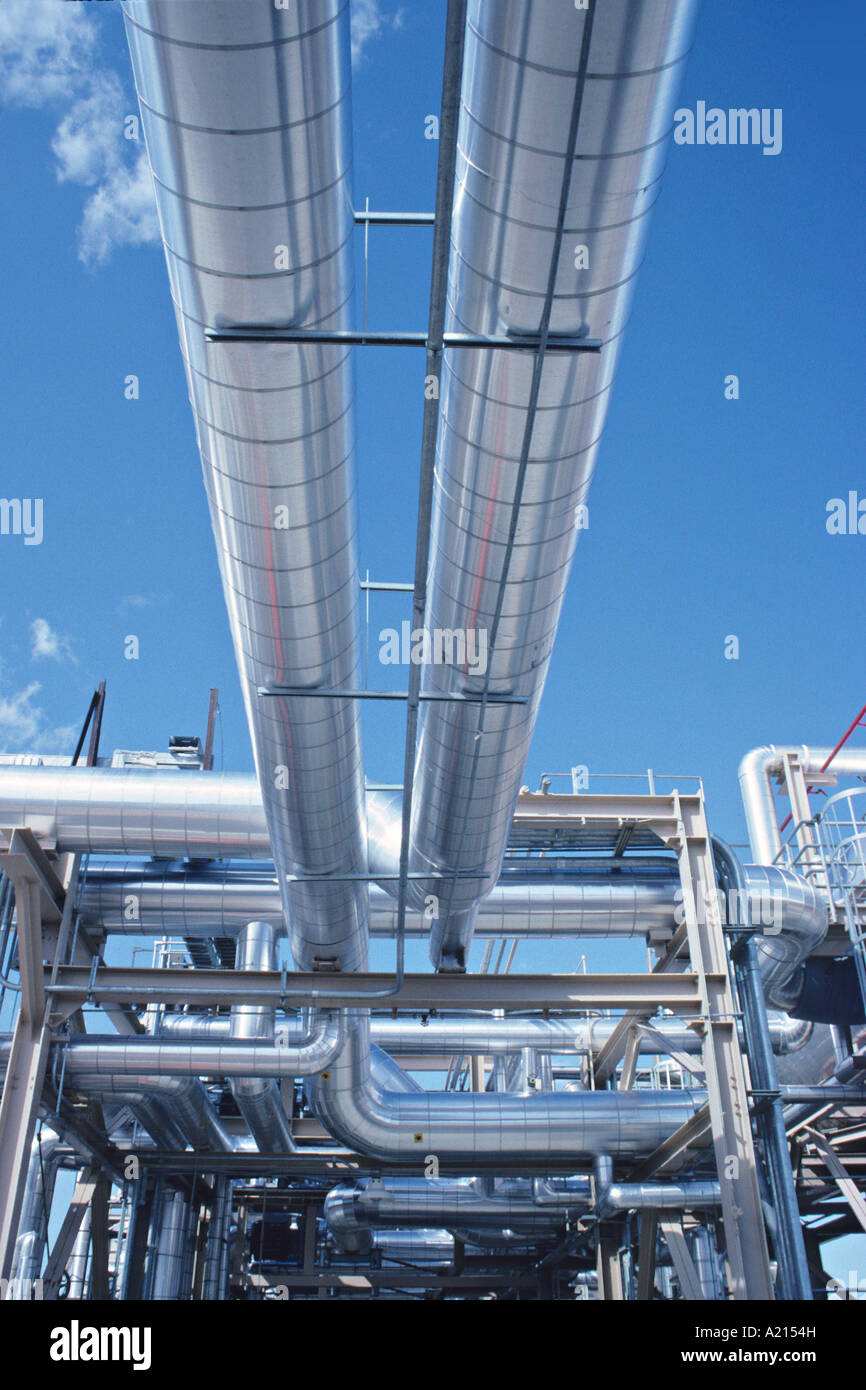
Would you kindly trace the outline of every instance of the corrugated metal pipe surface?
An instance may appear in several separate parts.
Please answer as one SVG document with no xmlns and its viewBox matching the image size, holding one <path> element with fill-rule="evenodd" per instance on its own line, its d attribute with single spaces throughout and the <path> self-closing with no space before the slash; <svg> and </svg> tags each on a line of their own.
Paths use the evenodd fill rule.
<svg viewBox="0 0 866 1390">
<path fill-rule="evenodd" d="M 435 894 L 441 907 L 431 938 L 431 957 L 436 965 L 463 969 L 478 900 L 496 881 L 521 781 L 579 530 L 587 523 L 586 500 L 653 204 L 658 196 L 677 92 L 691 40 L 695 0 L 609 0 L 580 10 L 570 4 L 470 2 L 468 13 L 448 289 L 448 328 L 456 332 L 534 335 L 549 346 L 552 334 L 601 340 L 601 354 L 541 353 L 505 351 L 446 351 L 443 369 L 427 620 L 432 636 L 458 634 L 423 670 L 424 692 L 463 690 L 525 696 L 527 705 L 423 704 L 413 800 L 410 870 L 429 876 L 410 884 L 416 906 Z M 477 871 L 487 879 L 453 878 L 457 872 Z"/>
<path fill-rule="evenodd" d="M 284 876 L 364 873 L 366 867 L 359 721 L 356 704 L 347 700 L 262 698 L 256 691 L 271 682 L 312 689 L 357 686 L 359 650 L 351 363 L 345 346 L 208 342 L 206 333 L 241 328 L 346 328 L 352 292 L 352 233 L 349 20 L 348 0 L 300 0 L 279 9 L 270 0 L 124 0 L 123 8 L 228 612 L 264 806 L 296 963 L 308 970 L 319 960 L 349 971 L 366 962 L 365 899 L 357 883 L 286 883 Z"/>
</svg>

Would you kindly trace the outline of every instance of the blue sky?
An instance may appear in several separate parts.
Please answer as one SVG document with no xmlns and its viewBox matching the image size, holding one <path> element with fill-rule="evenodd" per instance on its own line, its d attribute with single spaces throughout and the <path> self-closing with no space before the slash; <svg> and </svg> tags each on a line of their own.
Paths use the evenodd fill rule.
<svg viewBox="0 0 866 1390">
<path fill-rule="evenodd" d="M 783 150 L 769 158 L 757 147 L 672 147 L 597 470 L 526 779 L 585 763 L 591 771 L 696 773 L 703 777 L 713 829 L 735 842 L 745 838 L 735 770 L 743 752 L 760 742 L 834 743 L 866 698 L 862 612 L 866 588 L 866 536 L 829 536 L 825 524 L 829 498 L 865 493 L 863 355 L 862 7 L 846 0 L 818 9 L 784 0 L 705 3 L 679 104 L 783 108 Z M 2 0 L 0 21 L 0 161 L 6 193 L 0 238 L 4 276 L 1 495 L 44 499 L 44 540 L 28 548 L 20 536 L 0 536 L 0 751 L 71 751 L 94 685 L 109 682 L 102 747 L 163 748 L 172 733 L 203 732 L 210 685 L 221 689 L 223 766 L 236 771 L 252 766 L 161 250 L 156 243 L 140 147 L 123 139 L 123 115 L 136 111 L 119 5 Z M 354 80 L 356 206 L 431 209 L 438 145 L 424 138 L 424 116 L 438 110 L 445 0 L 364 0 Z M 357 415 L 362 569 L 385 581 L 411 578 L 421 423 L 417 353 L 357 354 Z M 368 326 L 421 328 L 426 318 L 430 232 L 375 228 L 371 235 Z M 392 706 L 364 711 L 369 779 L 398 782 L 402 768 L 402 713 Z M 391 597 L 374 600 L 370 663 L 379 630 L 410 614 Z M 724 377 L 739 375 L 740 400 L 724 400 Z M 140 380 L 140 399 L 124 399 L 124 380 L 132 373 Z M 123 659 L 128 634 L 140 638 L 140 660 Z M 739 661 L 723 658 L 727 635 L 740 638 Z M 545 969 L 555 957 L 542 950 L 532 964 Z"/>
<path fill-rule="evenodd" d="M 833 742 L 866 697 L 861 623 L 866 537 L 826 534 L 826 502 L 859 486 L 863 495 L 862 286 L 859 210 L 863 203 L 856 31 L 865 29 L 860 8 L 839 2 L 817 17 L 810 7 L 734 0 L 704 7 L 680 103 L 783 107 L 785 144 L 779 157 L 764 157 L 758 147 L 671 147 L 665 186 L 655 218 L 591 498 L 591 526 L 582 536 L 526 780 L 582 762 L 592 770 L 696 772 L 704 777 L 714 827 L 735 841 L 743 838 L 735 769 L 743 751 L 761 741 Z M 2 495 L 44 498 L 43 544 L 0 535 L 0 747 L 66 750 L 97 680 L 109 681 L 104 746 L 161 747 L 172 732 L 202 731 L 210 684 L 220 686 L 226 768 L 251 766 L 161 250 L 124 241 L 149 229 L 133 167 L 140 150 L 122 139 L 121 115 L 135 110 L 118 4 L 60 6 L 62 21 L 91 28 L 97 41 L 71 94 L 48 100 L 6 57 L 0 145 L 8 197 L 0 237 L 5 272 Z M 431 208 L 438 146 L 424 138 L 424 117 L 438 107 L 444 4 L 384 5 L 355 69 L 355 192 L 379 208 Z M 417 354 L 357 354 L 361 563 L 378 579 L 411 577 L 420 424 Z M 371 236 L 369 325 L 421 327 L 426 311 L 430 232 L 375 229 Z M 102 162 L 75 157 L 76 120 L 59 146 L 69 168 L 97 182 L 58 181 L 57 129 L 113 72 L 120 101 L 104 93 L 102 139 L 112 151 Z M 366 709 L 368 776 L 384 781 L 400 778 L 400 711 Z M 378 598 L 373 609 L 373 654 L 378 631 L 407 615 L 398 600 Z M 103 225 L 93 206 L 107 185 L 121 200 L 119 226 Z M 58 638 L 58 651 L 33 658 L 33 624 L 40 618 Z M 33 18 L 46 0 L 6 0 L 3 11 Z M 732 371 L 740 377 L 740 400 L 725 401 L 722 381 Z M 125 661 L 122 642 L 129 632 L 140 637 L 140 660 Z M 727 634 L 740 637 L 740 660 L 723 659 Z M 140 399 L 123 398 L 128 374 L 140 379 Z M 81 261 L 82 223 L 91 233 L 90 261 Z"/>
</svg>

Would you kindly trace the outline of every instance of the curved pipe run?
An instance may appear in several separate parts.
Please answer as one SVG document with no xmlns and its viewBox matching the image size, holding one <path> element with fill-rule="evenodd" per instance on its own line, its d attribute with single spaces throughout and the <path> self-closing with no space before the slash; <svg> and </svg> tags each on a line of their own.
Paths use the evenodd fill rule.
<svg viewBox="0 0 866 1390">
<path fill-rule="evenodd" d="M 297 1047 L 230 1039 L 223 1042 L 187 1042 L 181 1039 L 136 1037 L 119 1039 L 91 1035 L 71 1038 L 65 1045 L 65 1075 L 72 1079 L 84 1074 L 90 1077 L 121 1078 L 146 1072 L 158 1077 L 193 1077 L 205 1075 L 233 1077 L 290 1078 L 312 1075 L 328 1067 L 344 1046 L 344 1031 L 341 1015 L 335 1013 L 319 1015 L 310 1034 Z"/>
<path fill-rule="evenodd" d="M 142 1122 L 157 1143 L 161 1132 L 161 1116 L 159 1108 L 152 1108 L 155 1100 L 165 1107 L 170 1126 L 168 1132 L 178 1128 L 191 1148 L 228 1152 L 234 1147 L 218 1116 L 202 1083 L 188 1075 L 170 1075 L 155 1071 L 144 1073 L 129 1067 L 114 1074 L 99 1067 L 96 1059 L 99 1040 L 94 1038 L 95 1045 L 91 1059 L 95 1070 L 82 1068 L 75 1071 L 74 1088 L 85 1095 L 98 1095 L 132 1107 L 143 1103 Z M 151 1130 L 148 1118 L 156 1124 L 157 1134 Z"/>
<path fill-rule="evenodd" d="M 750 750 L 741 761 L 738 775 L 752 854 L 759 864 L 772 864 L 783 849 L 775 809 L 772 778 L 782 774 L 785 755 L 792 755 L 797 758 L 807 782 L 811 776 L 817 775 L 832 755 L 832 767 L 827 770 L 837 776 L 866 779 L 866 750 L 846 747 L 834 754 L 833 748 L 793 745 L 769 745 Z"/>
<path fill-rule="evenodd" d="M 508 1093 L 421 1092 L 403 1095 L 380 1087 L 370 1073 L 369 1018 L 357 1013 L 351 1015 L 346 1043 L 325 1077 L 319 1076 L 312 1087 L 313 1105 L 318 1118 L 331 1135 L 349 1148 L 384 1161 L 417 1162 L 427 1154 L 468 1161 L 493 1155 L 504 1160 L 559 1158 L 610 1152 L 623 1156 L 649 1153 L 695 1113 L 705 1099 L 703 1092 L 590 1092 L 586 1093 L 540 1092 L 526 1096 Z"/>
<path fill-rule="evenodd" d="M 278 1082 L 272 1078 L 249 1076 L 232 1076 L 229 1083 L 234 1098 L 260 1152 L 295 1152 L 290 1123 L 283 1106 Z M 253 921 L 244 928 L 238 940 L 235 968 L 253 970 L 273 970 L 275 963 L 275 931 L 270 924 Z M 272 1043 L 274 1039 L 274 1009 L 267 1006 L 235 1004 L 232 1008 L 228 1034 L 234 1042 Z"/>
<path fill-rule="evenodd" d="M 369 1023 L 373 1054 L 384 1049 L 394 1057 L 421 1055 L 505 1055 L 528 1047 L 547 1054 L 598 1053 L 618 1026 L 617 1018 L 582 1020 L 508 1016 L 500 1019 L 468 1016 L 444 1017 L 440 1015 L 425 1020 L 374 1016 Z M 691 1054 L 701 1051 L 702 1040 L 698 1032 L 676 1018 L 655 1017 L 651 1026 L 662 1038 L 643 1037 L 641 1053 L 661 1056 L 667 1049 Z M 161 1024 L 162 1035 L 175 1038 L 229 1038 L 231 1023 L 226 1017 L 195 1014 L 165 1014 Z M 813 1030 L 810 1023 L 777 1015 L 769 1020 L 774 1051 L 785 1056 L 806 1046 Z M 301 1022 L 294 1020 L 277 1025 L 277 1037 L 288 1045 L 297 1045 L 303 1035 Z M 401 1070 L 395 1063 L 393 1076 Z"/>
<path fill-rule="evenodd" d="M 685 1210 L 719 1206 L 721 1202 L 720 1185 L 717 1180 L 652 1183 L 614 1183 L 613 1178 L 613 1164 L 610 1157 L 602 1155 L 596 1158 L 594 1167 L 595 1185 L 594 1199 L 598 1218 L 602 1220 L 615 1213 L 634 1209 Z M 556 1190 L 555 1182 L 550 1185 Z"/>
<path fill-rule="evenodd" d="M 553 1231 L 564 1224 L 567 1215 L 561 1210 L 541 1209 L 534 1204 L 532 1182 L 526 1180 L 501 1187 L 477 1178 L 390 1178 L 364 1181 L 354 1186 L 340 1186 L 332 1189 L 325 1201 L 324 1214 L 328 1227 L 342 1249 L 355 1252 L 372 1246 L 374 1229 L 393 1227 L 417 1227 L 473 1228 L 496 1232 L 505 1228 L 527 1235 L 537 1231 Z M 584 1206 L 588 1203 L 591 1187 L 586 1179 Z"/>
<path fill-rule="evenodd" d="M 281 928 L 282 912 L 273 866 L 267 863 L 167 863 L 140 861 L 127 865 L 92 862 L 82 876 L 81 908 L 85 916 L 111 933 L 138 935 L 170 931 L 185 935 L 234 935 L 254 918 Z M 478 933 L 483 936 L 539 937 L 630 937 L 675 930 L 679 920 L 678 877 L 664 866 L 608 874 L 561 860 L 554 871 L 545 871 L 539 859 L 519 868 L 510 867 L 479 908 Z M 785 867 L 744 866 L 752 919 L 763 926 L 764 935 L 798 939 L 812 951 L 826 928 L 826 911 L 812 884 Z M 373 936 L 391 936 L 396 930 L 397 905 L 392 897 L 375 884 L 369 888 L 369 921 Z M 407 933 L 427 937 L 431 926 L 422 912 L 407 913 Z"/>
</svg>

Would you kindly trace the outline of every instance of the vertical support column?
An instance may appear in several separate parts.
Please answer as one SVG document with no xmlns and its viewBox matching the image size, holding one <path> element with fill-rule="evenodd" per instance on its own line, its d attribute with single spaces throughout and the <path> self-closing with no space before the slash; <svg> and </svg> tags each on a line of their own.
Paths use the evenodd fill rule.
<svg viewBox="0 0 866 1390">
<path fill-rule="evenodd" d="M 756 1123 L 762 1142 L 776 1222 L 774 1237 L 779 1269 L 778 1280 L 781 1295 L 785 1300 L 812 1301 L 812 1289 L 794 1180 L 791 1165 L 781 1101 L 754 941 L 749 934 L 738 942 L 732 953 L 739 995 L 744 1013 L 744 1028 L 753 1088 L 765 1093 L 758 1107 Z"/>
<path fill-rule="evenodd" d="M 111 1181 L 105 1174 L 100 1173 L 95 1182 L 91 1205 L 91 1289 L 90 1298 L 95 1301 L 107 1301 L 109 1297 L 109 1233 L 108 1224 Z"/>
<path fill-rule="evenodd" d="M 133 1209 L 133 1220 L 131 1242 L 125 1263 L 124 1284 L 121 1295 L 125 1301 L 138 1301 L 143 1298 L 149 1238 L 155 1193 L 155 1184 L 146 1172 L 141 1174 L 136 1190 L 136 1199 Z"/>
<path fill-rule="evenodd" d="M 599 1296 L 604 1301 L 623 1301 L 624 1293 L 620 1259 L 621 1227 L 619 1222 L 601 1221 L 598 1228 L 598 1276 Z"/>
<path fill-rule="evenodd" d="M 485 1088 L 485 1083 L 486 1057 L 474 1055 L 470 1057 L 470 1088 L 472 1092 L 482 1092 Z"/>
<path fill-rule="evenodd" d="M 705 1301 L 706 1294 L 698 1271 L 691 1256 L 683 1229 L 682 1221 L 666 1219 L 659 1223 L 677 1275 L 684 1299 L 691 1301 Z"/>
<path fill-rule="evenodd" d="M 65 1269 L 67 1279 L 66 1300 L 83 1301 L 87 1299 L 89 1282 L 88 1275 L 90 1244 L 90 1208 L 89 1203 L 84 1214 Z"/>
<path fill-rule="evenodd" d="M 44 980 L 40 879 L 26 853 L 10 852 L 3 856 L 2 866 L 15 887 L 21 985 L 21 999 L 0 1107 L 0 1278 L 10 1278 L 32 1142 L 42 1090 L 48 1051 L 48 1034 Z M 20 831 L 8 831 L 4 833 L 11 850 L 18 847 Z"/>
<path fill-rule="evenodd" d="M 241 1204 L 238 1208 L 234 1243 L 231 1256 L 229 1287 L 242 1285 L 246 1261 L 247 1221 L 247 1205 Z"/>
<path fill-rule="evenodd" d="M 637 1301 L 652 1301 L 655 1278 L 656 1264 L 656 1252 L 658 1229 L 658 1213 L 656 1209 L 646 1208 L 640 1214 L 640 1231 L 638 1255 Z"/>
<path fill-rule="evenodd" d="M 697 975 L 703 1004 L 704 1031 L 703 1064 L 705 1069 L 712 1136 L 721 1191 L 724 1226 L 733 1297 L 737 1300 L 772 1301 L 774 1297 L 742 1056 L 737 1032 L 735 1002 L 729 973 L 716 886 L 715 864 L 702 799 L 673 794 L 678 829 L 674 842 L 679 861 L 687 939 L 692 968 Z"/>
<path fill-rule="evenodd" d="M 618 1089 L 623 1091 L 631 1089 L 633 1085 L 639 1057 L 641 1037 L 638 1027 L 634 1026 L 629 1031 Z"/>
<path fill-rule="evenodd" d="M 208 1245 L 211 1237 L 211 1232 L 217 1213 L 217 1179 L 212 1175 L 208 1178 L 213 1194 L 209 1207 L 204 1201 L 198 1202 L 193 1242 L 191 1290 L 191 1301 L 202 1301 L 203 1294 Z"/>
<path fill-rule="evenodd" d="M 788 752 L 783 755 L 782 763 L 786 789 L 790 801 L 792 821 L 795 827 L 795 839 L 799 853 L 796 867 L 799 872 L 818 879 L 817 887 L 826 887 L 826 878 L 822 872 L 822 857 L 815 828 L 811 822 L 812 814 L 809 802 L 806 781 L 801 764 L 796 754 Z"/>
<path fill-rule="evenodd" d="M 309 1202 L 304 1204 L 303 1217 L 303 1262 L 302 1267 L 304 1275 L 313 1275 L 315 1271 L 317 1242 L 317 1215 L 318 1205 Z"/>
<path fill-rule="evenodd" d="M 90 1207 L 98 1173 L 98 1168 L 90 1167 L 79 1173 L 71 1201 L 51 1250 L 43 1276 L 43 1296 L 46 1301 L 57 1299 L 64 1271 L 69 1270 L 72 1282 L 71 1261 L 76 1258 L 75 1253 L 81 1231 L 86 1227 L 89 1244 L 89 1231 Z M 86 1267 L 87 1251 L 86 1245 L 83 1254 Z M 80 1269 L 80 1252 L 75 1273 Z M 76 1297 L 70 1290 L 66 1297 Z M 82 1282 L 79 1274 L 78 1283 Z"/>
</svg>

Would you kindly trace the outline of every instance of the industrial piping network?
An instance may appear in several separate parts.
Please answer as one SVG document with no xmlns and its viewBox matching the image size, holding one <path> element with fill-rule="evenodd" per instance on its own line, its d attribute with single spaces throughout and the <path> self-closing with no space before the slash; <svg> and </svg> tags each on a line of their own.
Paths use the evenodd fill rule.
<svg viewBox="0 0 866 1390">
<path fill-rule="evenodd" d="M 406 794 L 365 791 L 359 719 L 360 654 L 351 363 L 352 233 L 349 9 L 344 0 L 300 0 L 285 10 L 262 0 L 124 0 L 122 4 L 230 625 L 252 739 L 256 777 L 178 769 L 48 766 L 31 756 L 0 767 L 0 819 L 16 906 L 17 958 L 6 881 L 0 966 L 17 960 L 25 1008 L 35 958 L 27 938 L 49 888 L 56 913 L 42 924 L 49 976 L 40 1137 L 12 1094 L 28 1057 L 19 1020 L 1 1043 L 0 1165 L 10 1180 L 0 1243 L 3 1278 L 65 1282 L 70 1298 L 108 1287 L 92 1226 L 107 1219 L 105 1199 L 48 1256 L 45 1212 L 58 1170 L 104 1163 L 120 1196 L 113 1296 L 221 1299 L 283 1279 L 299 1298 L 356 1266 L 397 1281 L 401 1259 L 459 1291 L 467 1267 L 500 1296 L 811 1299 L 816 1251 L 807 1252 L 785 1145 L 785 1123 L 862 1109 L 851 1047 L 829 1008 L 797 1013 L 815 952 L 845 954 L 832 892 L 804 859 L 785 863 L 772 792 L 787 753 L 808 781 L 830 749 L 757 749 L 743 760 L 740 778 L 754 863 L 743 866 L 706 829 L 702 796 L 548 797 L 520 789 L 666 149 L 697 10 L 693 0 L 591 0 L 585 11 L 555 3 L 449 1 L 428 358 L 440 387 L 422 462 L 417 603 L 430 630 L 485 633 L 486 667 L 427 662 L 410 692 Z M 657 957 L 643 994 L 632 977 L 549 976 L 535 991 L 512 976 L 484 1012 L 465 1006 L 472 938 L 645 940 Z M 172 965 L 122 984 L 103 958 L 116 937 L 183 938 L 194 963 L 185 996 Z M 370 936 L 429 941 L 431 1004 L 406 1006 L 402 964 L 392 984 L 368 972 Z M 189 1149 L 212 1184 L 205 1240 L 183 1174 Z M 84 1165 L 76 1095 L 104 1116 L 104 1134 Z M 117 1156 L 133 1149 L 146 1173 L 142 1198 L 118 1181 Z M 834 761 L 835 776 L 866 778 L 866 752 L 848 749 Z M 80 1007 L 101 1005 L 117 1036 L 88 1032 Z M 734 1191 L 718 1161 L 735 1151 L 744 1170 Z M 437 1067 L 448 1076 L 438 1090 L 417 1080 Z M 587 242 L 589 263 L 576 272 L 575 244 Z"/>
</svg>

